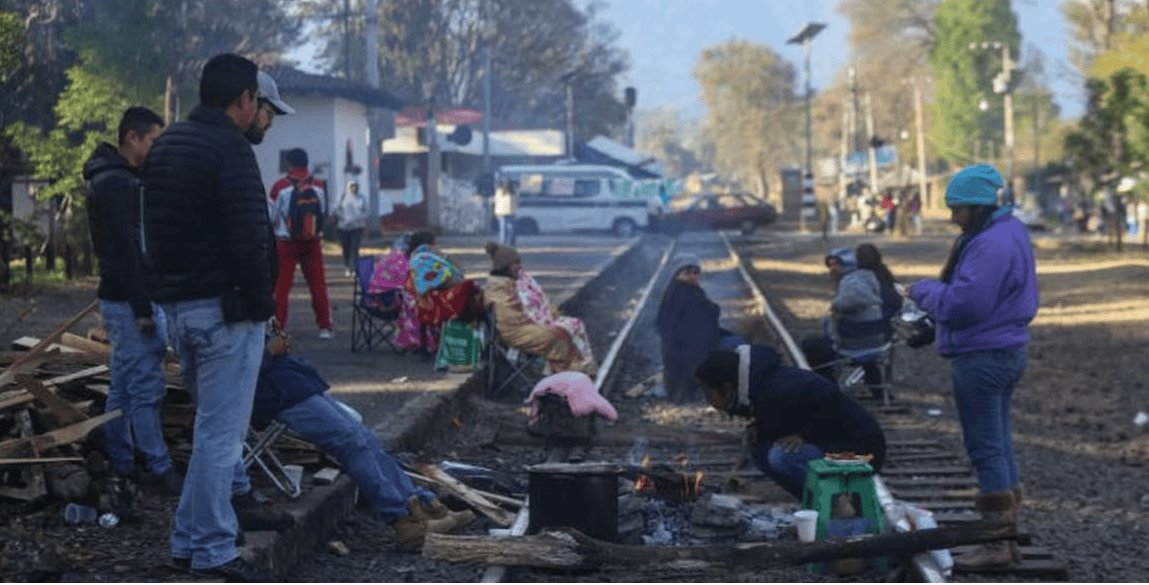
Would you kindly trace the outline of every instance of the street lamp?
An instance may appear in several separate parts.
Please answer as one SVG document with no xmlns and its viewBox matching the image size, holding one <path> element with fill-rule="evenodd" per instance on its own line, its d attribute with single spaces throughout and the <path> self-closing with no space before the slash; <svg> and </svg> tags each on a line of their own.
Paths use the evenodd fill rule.
<svg viewBox="0 0 1149 585">
<path fill-rule="evenodd" d="M 1014 179 L 1014 150 L 1013 107 L 1011 85 L 1011 76 L 1013 64 L 1008 43 L 997 41 L 983 41 L 979 42 L 971 42 L 968 46 L 970 51 L 976 51 L 1001 50 L 1002 69 L 993 79 L 993 91 L 1002 95 L 1003 103 L 1003 126 L 1007 184 L 1011 193 Z"/>
<path fill-rule="evenodd" d="M 815 202 L 813 191 L 811 119 L 811 67 L 810 63 L 811 43 L 812 39 L 826 27 L 825 23 L 807 22 L 799 32 L 787 40 L 787 44 L 802 44 L 804 60 L 804 72 L 806 123 L 805 129 L 806 139 L 806 152 L 802 202 L 800 213 L 800 231 L 805 231 L 805 221 L 808 215 L 812 215 Z"/>
</svg>

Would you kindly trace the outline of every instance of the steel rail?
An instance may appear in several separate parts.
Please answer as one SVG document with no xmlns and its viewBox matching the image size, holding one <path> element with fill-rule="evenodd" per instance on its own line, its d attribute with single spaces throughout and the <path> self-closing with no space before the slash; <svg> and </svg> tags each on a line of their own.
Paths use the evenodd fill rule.
<svg viewBox="0 0 1149 585">
<path fill-rule="evenodd" d="M 784 325 L 772 310 L 765 296 L 752 278 L 724 232 L 719 232 L 731 258 L 735 261 L 744 280 L 757 302 L 763 307 L 767 322 L 784 343 L 794 363 L 800 368 L 810 370 L 809 365 L 803 354 Z M 931 583 L 944 583 L 948 581 L 945 572 L 932 555 L 927 552 L 912 555 L 912 564 L 925 581 Z M 876 472 L 873 476 L 881 506 L 886 517 L 887 524 L 892 527 L 897 525 L 896 503 L 890 491 L 880 476 Z"/>
<path fill-rule="evenodd" d="M 643 312 L 654 286 L 659 280 L 664 269 L 677 246 L 677 237 L 667 248 L 653 274 L 643 289 L 631 314 L 609 349 L 607 355 L 600 364 L 595 380 L 595 388 L 601 393 L 614 368 L 616 360 L 634 325 Z M 523 499 L 523 504 L 509 529 L 501 530 L 497 533 L 509 536 L 523 536 L 529 525 L 529 510 L 530 504 L 529 496 Z M 485 569 L 480 579 L 480 583 L 500 583 L 505 579 L 507 567 L 502 565 L 491 565 Z"/>
</svg>

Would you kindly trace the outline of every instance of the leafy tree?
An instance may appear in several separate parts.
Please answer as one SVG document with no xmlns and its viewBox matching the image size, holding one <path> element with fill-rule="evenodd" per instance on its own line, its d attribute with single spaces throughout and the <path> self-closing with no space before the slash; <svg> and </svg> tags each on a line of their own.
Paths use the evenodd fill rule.
<svg viewBox="0 0 1149 585">
<path fill-rule="evenodd" d="M 1149 78 L 1133 69 L 1127 68 L 1114 73 L 1107 81 L 1091 79 L 1087 82 L 1089 97 L 1087 111 L 1078 128 L 1067 136 L 1065 144 L 1066 156 L 1075 169 L 1088 175 L 1097 183 L 1114 172 L 1127 173 L 1133 170 L 1137 163 L 1149 155 L 1149 104 L 1143 96 L 1149 87 Z"/>
<path fill-rule="evenodd" d="M 628 68 L 626 56 L 616 47 L 617 31 L 597 17 L 601 6 L 592 2 L 581 8 L 572 0 L 412 0 L 403 2 L 380 2 L 380 71 L 388 89 L 415 103 L 433 102 L 438 107 L 460 106 L 481 107 L 483 75 L 482 46 L 489 44 L 491 53 L 492 120 L 510 127 L 564 127 L 566 80 L 574 87 L 576 135 L 586 140 L 596 134 L 610 134 L 621 127 L 625 112 L 617 77 Z M 363 0 L 349 0 L 346 20 L 341 10 L 331 11 L 328 0 L 302 0 L 303 14 L 327 17 L 315 32 L 326 44 L 319 57 L 329 72 L 346 72 L 352 79 L 363 80 Z"/>
<path fill-rule="evenodd" d="M 702 100 L 707 110 L 703 125 L 703 134 L 714 147 L 714 161 L 718 169 L 751 185 L 763 196 L 769 195 L 771 182 L 780 166 L 799 162 L 802 141 L 801 106 L 795 93 L 795 72 L 793 66 L 765 45 L 739 40 L 732 40 L 722 44 L 705 48 L 693 72 L 702 89 Z"/>
<path fill-rule="evenodd" d="M 669 108 L 643 110 L 639 112 L 637 125 L 640 130 L 637 142 L 638 150 L 664 162 L 667 176 L 673 178 L 682 178 L 700 169 L 702 165 L 694 146 L 699 137 L 690 134 L 682 121 L 677 110 Z"/>
<path fill-rule="evenodd" d="M 929 61 L 934 74 L 935 90 L 930 136 L 941 156 L 952 162 L 962 163 L 970 161 L 975 139 L 984 136 L 994 143 L 999 143 L 1003 117 L 1001 100 L 995 98 L 992 80 L 1002 69 L 1001 48 L 980 49 L 983 43 L 1004 43 L 1012 55 L 1016 55 L 1020 40 L 1016 17 L 1007 0 L 945 0 L 938 7 L 934 17 L 935 41 L 929 53 Z M 983 114 L 978 106 L 980 99 L 985 99 L 990 109 Z"/>
</svg>

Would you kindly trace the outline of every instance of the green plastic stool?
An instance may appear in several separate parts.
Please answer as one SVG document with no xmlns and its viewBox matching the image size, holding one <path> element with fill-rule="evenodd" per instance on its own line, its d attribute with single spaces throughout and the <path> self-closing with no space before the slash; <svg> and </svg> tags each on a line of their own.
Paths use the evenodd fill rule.
<svg viewBox="0 0 1149 585">
<path fill-rule="evenodd" d="M 822 458 L 808 461 L 806 482 L 803 492 L 802 504 L 804 508 L 818 511 L 815 540 L 849 535 L 845 534 L 832 534 L 834 528 L 844 527 L 870 534 L 880 534 L 884 532 L 884 518 L 873 480 L 873 469 L 868 463 L 831 463 Z M 851 498 L 858 516 L 858 521 L 831 518 L 834 496 L 843 492 L 857 495 Z M 887 569 L 888 559 L 868 559 L 867 563 L 883 571 Z M 808 568 L 811 572 L 826 573 L 828 563 L 811 563 Z"/>
</svg>

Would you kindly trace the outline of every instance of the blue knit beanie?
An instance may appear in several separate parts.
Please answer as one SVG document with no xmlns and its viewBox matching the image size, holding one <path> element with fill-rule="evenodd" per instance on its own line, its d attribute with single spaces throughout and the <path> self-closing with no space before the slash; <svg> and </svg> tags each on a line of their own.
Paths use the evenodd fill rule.
<svg viewBox="0 0 1149 585">
<path fill-rule="evenodd" d="M 857 263 L 855 254 L 850 248 L 836 248 L 826 255 L 825 260 L 828 267 L 830 258 L 836 258 L 842 265 L 845 270 L 850 271 L 857 268 Z"/>
<path fill-rule="evenodd" d="M 951 178 L 946 189 L 945 202 L 950 208 L 965 205 L 974 205 L 995 206 L 999 204 L 998 194 L 1004 187 L 1004 181 L 1001 176 L 991 165 L 974 165 L 962 169 Z"/>
</svg>

